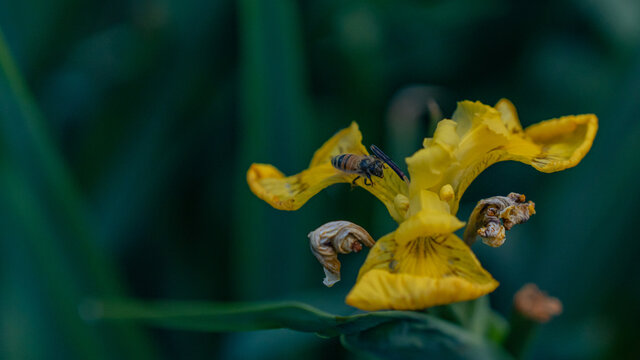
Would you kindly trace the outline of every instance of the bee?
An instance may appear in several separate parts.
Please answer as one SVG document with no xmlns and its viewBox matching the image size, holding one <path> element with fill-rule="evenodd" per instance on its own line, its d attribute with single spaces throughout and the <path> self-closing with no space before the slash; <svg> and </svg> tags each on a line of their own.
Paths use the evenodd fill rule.
<svg viewBox="0 0 640 360">
<path fill-rule="evenodd" d="M 401 179 L 408 183 L 409 181 L 407 177 L 392 160 L 375 145 L 370 146 L 373 155 L 342 154 L 332 157 L 331 162 L 332 166 L 337 169 L 346 173 L 359 175 L 352 181 L 353 186 L 359 178 L 363 176 L 365 185 L 373 185 L 372 176 L 383 178 L 384 174 L 383 171 L 385 164 L 392 168 L 398 175 Z"/>
</svg>

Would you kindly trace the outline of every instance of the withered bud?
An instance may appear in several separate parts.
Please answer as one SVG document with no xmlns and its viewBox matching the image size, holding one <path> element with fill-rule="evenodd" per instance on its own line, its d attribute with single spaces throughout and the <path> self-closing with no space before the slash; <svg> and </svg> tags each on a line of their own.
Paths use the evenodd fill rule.
<svg viewBox="0 0 640 360">
<path fill-rule="evenodd" d="M 322 265 L 326 276 L 323 282 L 326 286 L 330 287 L 340 280 L 340 269 L 341 265 L 337 257 L 337 253 L 346 254 L 353 252 L 358 252 L 363 248 L 363 244 L 368 247 L 372 247 L 375 242 L 368 232 L 361 227 L 353 223 L 346 221 L 333 221 L 325 224 L 308 234 L 311 250 L 314 255 Z"/>
<path fill-rule="evenodd" d="M 514 309 L 524 316 L 538 323 L 546 323 L 553 317 L 562 313 L 562 304 L 559 299 L 549 296 L 544 292 L 539 289 L 534 283 L 528 283 L 521 288 L 514 296 Z"/>
<path fill-rule="evenodd" d="M 527 202 L 524 195 L 515 193 L 511 193 L 507 196 L 496 196 L 479 201 L 472 213 L 469 219 L 468 225 L 464 234 L 464 241 L 470 246 L 475 242 L 476 236 L 482 237 L 485 244 L 494 247 L 499 247 L 506 241 L 506 230 L 510 230 L 514 226 L 528 221 L 531 215 L 535 214 L 535 204 L 531 201 Z"/>
</svg>

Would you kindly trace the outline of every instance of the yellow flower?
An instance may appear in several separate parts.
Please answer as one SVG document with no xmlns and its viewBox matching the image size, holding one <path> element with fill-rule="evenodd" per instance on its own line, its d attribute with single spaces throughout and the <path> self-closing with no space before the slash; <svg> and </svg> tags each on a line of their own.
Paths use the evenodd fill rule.
<svg viewBox="0 0 640 360">
<path fill-rule="evenodd" d="M 432 138 L 425 139 L 424 147 L 406 160 L 411 181 L 409 186 L 390 169 L 385 169 L 383 178 L 374 177 L 374 185 L 367 186 L 360 182 L 356 183 L 384 202 L 391 216 L 400 224 L 395 231 L 382 237 L 371 250 L 359 273 L 357 282 L 345 300 L 348 304 L 364 310 L 395 309 L 421 309 L 431 306 L 473 299 L 493 291 L 499 284 L 480 264 L 470 249 L 454 232 L 465 225 L 455 215 L 463 193 L 477 175 L 497 161 L 514 160 L 528 164 L 543 172 L 554 172 L 574 166 L 589 152 L 597 130 L 597 117 L 591 114 L 563 117 L 542 122 L 522 129 L 514 107 L 508 100 L 501 99 L 494 108 L 477 102 L 461 101 L 452 117 L 439 122 Z M 361 142 L 362 136 L 356 123 L 337 133 L 316 152 L 308 169 L 294 176 L 286 177 L 271 165 L 253 164 L 246 175 L 251 191 L 277 209 L 296 210 L 322 189 L 332 184 L 352 181 L 356 176 L 333 168 L 330 162 L 332 157 L 343 153 L 368 154 Z"/>
</svg>

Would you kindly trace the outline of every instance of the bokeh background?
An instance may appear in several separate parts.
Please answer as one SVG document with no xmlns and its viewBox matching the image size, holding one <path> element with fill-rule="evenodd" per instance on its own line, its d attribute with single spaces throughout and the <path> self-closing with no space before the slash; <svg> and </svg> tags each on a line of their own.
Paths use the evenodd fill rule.
<svg viewBox="0 0 640 360">
<path fill-rule="evenodd" d="M 498 163 L 482 174 L 466 193 L 458 217 L 465 219 L 478 199 L 517 191 L 536 202 L 538 213 L 527 224 L 514 228 L 503 248 L 473 247 L 482 263 L 502 285 L 490 296 L 493 307 L 508 316 L 514 292 L 526 282 L 534 282 L 564 302 L 565 314 L 540 328 L 532 347 L 531 358 L 552 359 L 638 358 L 637 329 L 640 296 L 637 235 L 640 163 L 640 3 L 635 0 L 508 1 L 504 0 L 302 1 L 205 1 L 147 0 L 89 1 L 1 0 L 0 5 L 0 66 L 0 306 L 1 320 L 0 357 L 4 359 L 210 359 L 355 358 L 336 340 L 282 330 L 227 334 L 157 330 L 133 324 L 84 322 L 82 315 L 87 298 L 123 298 L 228 301 L 300 300 L 345 316 L 355 311 L 342 303 L 367 252 L 343 257 L 343 281 L 329 289 L 322 286 L 323 271 L 309 251 L 306 233 L 329 221 L 343 219 L 363 225 L 376 238 L 395 229 L 382 204 L 361 190 L 338 184 L 319 194 L 297 213 L 276 211 L 250 193 L 244 176 L 251 162 L 272 163 L 289 175 L 305 168 L 314 150 L 334 133 L 357 120 L 368 144 L 377 144 L 399 162 L 414 152 L 433 127 L 433 102 L 449 117 L 458 100 L 468 99 L 493 104 L 503 96 L 514 101 L 524 125 L 565 114 L 596 113 L 601 123 L 593 148 L 578 167 L 554 174 L 543 174 L 519 163 Z"/>
</svg>

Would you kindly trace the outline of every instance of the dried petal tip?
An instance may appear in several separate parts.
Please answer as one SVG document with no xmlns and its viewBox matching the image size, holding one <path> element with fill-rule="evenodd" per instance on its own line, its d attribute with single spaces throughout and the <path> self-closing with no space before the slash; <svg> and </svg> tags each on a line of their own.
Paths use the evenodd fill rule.
<svg viewBox="0 0 640 360">
<path fill-rule="evenodd" d="M 325 224 L 308 234 L 311 250 L 314 255 L 322 265 L 326 276 L 323 282 L 326 286 L 330 287 L 340 280 L 340 270 L 341 264 L 337 258 L 337 254 L 347 254 L 353 252 L 359 252 L 362 248 L 363 244 L 368 247 L 372 247 L 375 242 L 368 232 L 361 227 L 353 223 L 346 221 L 333 221 Z"/>
<path fill-rule="evenodd" d="M 538 323 L 546 323 L 553 317 L 562 313 L 562 304 L 558 298 L 547 296 L 546 292 L 542 292 L 534 283 L 529 283 L 524 286 L 518 291 L 514 297 L 514 306 L 517 311 L 526 317 Z"/>
<path fill-rule="evenodd" d="M 481 200 L 476 206 L 470 217 L 464 236 L 464 241 L 470 246 L 475 242 L 476 236 L 482 237 L 485 244 L 494 247 L 499 247 L 506 241 L 506 230 L 510 230 L 514 226 L 528 221 L 529 217 L 535 213 L 535 205 L 532 201 L 526 202 L 526 198 L 523 194 L 511 193 L 507 196 L 496 196 L 486 199 Z"/>
</svg>

